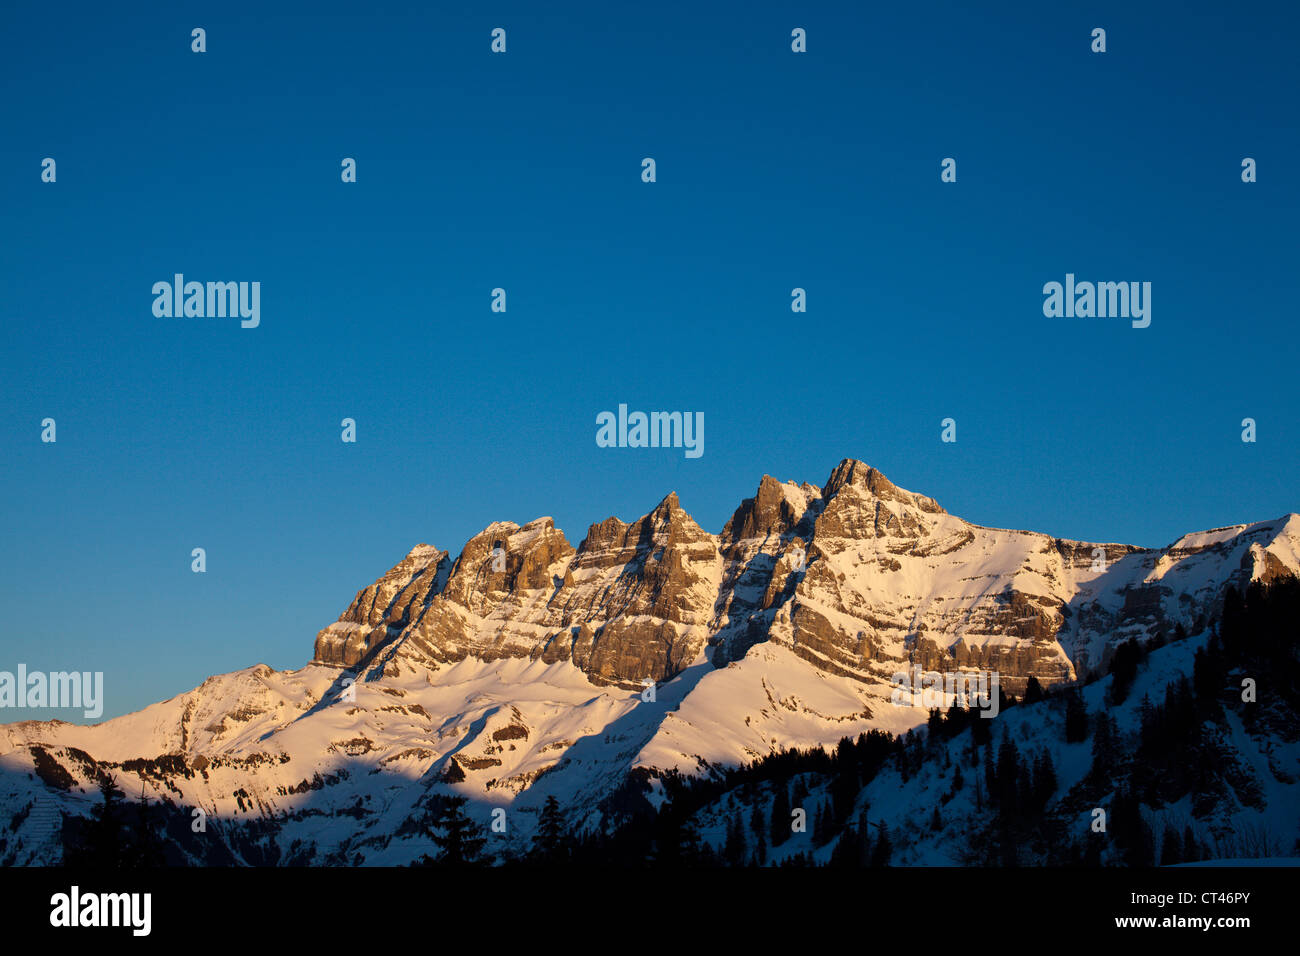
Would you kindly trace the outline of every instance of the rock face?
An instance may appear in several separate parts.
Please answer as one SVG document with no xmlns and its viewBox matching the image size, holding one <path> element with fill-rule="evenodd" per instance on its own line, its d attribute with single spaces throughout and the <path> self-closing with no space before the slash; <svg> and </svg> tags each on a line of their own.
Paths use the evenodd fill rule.
<svg viewBox="0 0 1300 956">
<path fill-rule="evenodd" d="M 848 458 L 835 467 L 823 486 L 786 484 L 764 475 L 754 496 L 742 502 L 719 535 L 708 534 L 682 508 L 674 493 L 632 525 L 613 517 L 592 526 L 576 550 L 546 517 L 522 526 L 496 522 L 469 541 L 452 565 L 446 553 L 421 545 L 378 581 L 361 591 L 342 617 L 317 635 L 315 662 L 353 668 L 378 658 L 389 673 L 472 657 L 486 661 L 510 658 L 572 662 L 596 684 L 633 688 L 670 679 L 696 661 L 723 667 L 763 641 L 783 646 L 826 673 L 867 683 L 886 682 L 902 668 L 995 670 L 1009 693 L 1020 693 L 1030 675 L 1047 686 L 1105 667 L 1116 643 L 1131 637 L 1146 639 L 1181 623 L 1190 630 L 1214 611 L 1227 585 L 1296 572 L 1297 517 L 1188 535 L 1163 550 L 1069 541 L 1030 532 L 984 528 L 950 515 L 934 499 L 898 488 L 876 469 Z"/>
<path fill-rule="evenodd" d="M 420 618 L 395 637 L 385 665 L 397 674 L 405 663 L 422 665 L 472 656 L 485 660 L 514 657 L 572 661 L 596 683 L 639 687 L 644 680 L 660 681 L 673 676 L 698 657 L 707 640 L 721 561 L 714 537 L 703 531 L 681 508 L 675 495 L 669 495 L 654 511 L 630 525 L 613 518 L 592 526 L 576 552 L 547 517 L 526 525 L 494 524 L 469 542 L 455 564 L 445 587 Z"/>
<path fill-rule="evenodd" d="M 317 662 L 351 666 L 368 658 L 374 649 L 418 619 L 430 602 L 445 586 L 449 564 L 447 553 L 421 543 L 384 576 L 359 592 L 353 602 L 337 621 L 319 632 L 316 639 L 314 658 Z"/>
</svg>

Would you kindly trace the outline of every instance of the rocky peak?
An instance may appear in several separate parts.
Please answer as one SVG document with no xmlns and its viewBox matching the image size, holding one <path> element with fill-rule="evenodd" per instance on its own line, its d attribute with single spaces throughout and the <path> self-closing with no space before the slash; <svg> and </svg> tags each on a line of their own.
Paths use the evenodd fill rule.
<svg viewBox="0 0 1300 956">
<path fill-rule="evenodd" d="M 825 485 L 823 495 L 828 502 L 835 497 L 845 488 L 855 488 L 864 496 L 882 501 L 896 502 L 908 507 L 913 507 L 927 514 L 946 514 L 945 510 L 932 498 L 904 490 L 893 484 L 883 473 L 859 460 L 845 458 L 840 462 L 832 472 Z"/>
<path fill-rule="evenodd" d="M 781 482 L 766 474 L 762 478 L 754 497 L 744 499 L 724 527 L 721 536 L 727 550 L 731 550 L 739 542 L 752 539 L 764 539 L 770 536 L 780 537 L 793 529 L 804 515 L 801 510 L 798 514 Z"/>
<path fill-rule="evenodd" d="M 613 516 L 591 526 L 578 549 L 575 568 L 593 565 L 608 566 L 609 560 L 629 559 L 637 553 L 664 547 L 678 541 L 699 541 L 711 538 L 680 505 L 677 495 L 674 491 L 668 495 L 650 512 L 630 525 Z"/>
<path fill-rule="evenodd" d="M 547 586 L 550 582 L 547 570 L 554 563 L 573 554 L 574 550 L 563 534 L 555 528 L 551 518 L 537 518 L 522 527 L 512 522 L 494 522 L 468 541 L 457 559 L 442 594 L 444 598 L 485 617 L 509 594 L 518 589 L 535 589 Z"/>
<path fill-rule="evenodd" d="M 336 622 L 319 632 L 316 639 L 314 659 L 320 662 L 349 666 L 360 662 L 389 637 L 411 623 L 445 586 L 451 566 L 448 553 L 422 543 L 413 548 L 402 560 L 374 583 L 362 589 Z"/>
<path fill-rule="evenodd" d="M 817 520 L 814 537 L 822 542 L 828 539 L 860 540 L 870 538 L 899 538 L 918 539 L 927 536 L 937 517 L 948 514 L 933 499 L 898 488 L 877 470 L 853 459 L 845 459 L 832 472 L 823 491 L 824 508 Z"/>
</svg>

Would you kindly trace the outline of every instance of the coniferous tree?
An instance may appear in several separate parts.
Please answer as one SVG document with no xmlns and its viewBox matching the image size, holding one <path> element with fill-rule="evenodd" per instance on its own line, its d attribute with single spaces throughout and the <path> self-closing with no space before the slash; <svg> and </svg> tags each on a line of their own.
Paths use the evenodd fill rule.
<svg viewBox="0 0 1300 956">
<path fill-rule="evenodd" d="M 791 805 L 792 808 L 807 808 L 809 793 L 807 782 L 804 775 L 800 774 L 795 778 L 792 790 Z"/>
<path fill-rule="evenodd" d="M 883 822 L 879 827 L 872 851 L 870 865 L 874 867 L 885 867 L 890 865 L 890 859 L 892 855 L 892 842 L 889 836 L 887 827 Z"/>
<path fill-rule="evenodd" d="M 1021 816 L 1030 817 L 1034 816 L 1037 811 L 1036 792 L 1034 788 L 1033 769 L 1033 764 L 1027 755 L 1018 762 L 1016 784 L 1017 809 Z"/>
<path fill-rule="evenodd" d="M 1145 693 L 1139 707 L 1139 750 L 1150 750 L 1157 742 L 1158 731 L 1157 724 L 1158 719 L 1156 710 L 1152 705 L 1149 695 Z"/>
<path fill-rule="evenodd" d="M 1154 866 L 1156 862 L 1155 851 L 1155 841 L 1153 832 L 1151 827 L 1145 819 L 1140 819 L 1138 829 L 1138 839 L 1130 858 L 1130 865 L 1136 867 L 1147 867 Z"/>
<path fill-rule="evenodd" d="M 867 811 L 864 809 L 859 815 L 857 828 L 858 838 L 858 866 L 867 868 L 870 864 L 873 847 L 871 839 L 871 828 Z"/>
<path fill-rule="evenodd" d="M 1092 777 L 1101 780 L 1109 780 L 1112 774 L 1115 755 L 1115 743 L 1112 739 L 1110 721 L 1104 713 L 1099 712 L 1091 722 L 1093 726 L 1092 764 L 1089 772 Z"/>
<path fill-rule="evenodd" d="M 1203 716 L 1214 717 L 1221 712 L 1221 699 L 1226 682 L 1227 670 L 1222 653 L 1215 647 L 1215 641 L 1211 640 L 1208 647 L 1198 648 L 1195 653 L 1193 667 L 1193 682 L 1197 703 Z"/>
<path fill-rule="evenodd" d="M 689 821 L 679 821 L 676 826 L 677 852 L 676 865 L 684 865 L 688 867 L 711 866 L 716 865 L 716 858 L 712 847 L 707 843 L 701 843 L 698 833 Z"/>
<path fill-rule="evenodd" d="M 1016 746 L 1004 728 L 998 752 L 996 778 L 998 789 L 998 804 L 1004 814 L 1014 814 L 1017 809 L 1018 786 L 1020 782 L 1020 759 Z"/>
<path fill-rule="evenodd" d="M 1031 675 L 1027 681 L 1025 694 L 1023 699 L 1023 703 L 1028 704 L 1036 703 L 1044 699 L 1045 693 L 1041 684 L 1036 677 Z"/>
<path fill-rule="evenodd" d="M 87 831 L 85 845 L 67 856 L 72 858 L 65 860 L 68 864 L 103 869 L 121 869 L 126 863 L 122 833 L 124 817 L 122 804 L 123 793 L 111 776 L 106 773 L 97 780 L 102 802 L 94 808 Z"/>
<path fill-rule="evenodd" d="M 539 816 L 538 828 L 532 839 L 532 855 L 539 862 L 550 864 L 561 862 L 565 857 L 564 821 L 555 795 L 549 795 Z"/>
<path fill-rule="evenodd" d="M 1003 688 L 1000 685 L 998 689 L 999 707 L 998 712 L 1000 713 L 1013 707 L 1017 702 L 1015 698 L 1008 696 Z"/>
<path fill-rule="evenodd" d="M 1045 749 L 1040 755 L 1035 764 L 1033 786 L 1035 807 L 1038 812 L 1042 812 L 1050 801 L 1058 786 L 1058 781 L 1054 764 L 1050 751 Z"/>
<path fill-rule="evenodd" d="M 976 712 L 972 711 L 969 717 L 969 724 L 971 729 L 973 745 L 988 745 L 992 739 L 992 725 L 995 719 L 983 716 L 985 711 Z M 1002 692 L 999 687 L 999 695 Z"/>
<path fill-rule="evenodd" d="M 674 804 L 670 802 L 663 806 L 651 826 L 649 858 L 656 867 L 675 868 L 687 865 L 687 859 L 698 859 L 700 849 L 695 834 Z"/>
<path fill-rule="evenodd" d="M 999 862 L 1001 866 L 1010 868 L 1019 866 L 1019 856 L 1017 842 L 1012 831 L 1011 821 L 1007 816 L 1003 816 L 999 824 L 999 837 L 997 843 L 999 851 Z"/>
<path fill-rule="evenodd" d="M 823 846 L 827 841 L 827 805 L 823 802 L 817 806 L 814 817 L 813 834 L 813 841 L 815 846 Z"/>
<path fill-rule="evenodd" d="M 1242 635 L 1246 614 L 1244 597 L 1237 589 L 1230 587 L 1224 593 L 1224 603 L 1221 618 L 1220 633 L 1222 637 L 1224 650 L 1229 657 L 1236 657 L 1237 646 Z"/>
<path fill-rule="evenodd" d="M 788 795 L 786 782 L 777 779 L 770 827 L 771 844 L 773 848 L 780 846 L 791 834 L 792 809 Z"/>
<path fill-rule="evenodd" d="M 156 868 L 166 865 L 162 844 L 154 828 L 154 823 L 150 809 L 145 797 L 142 784 L 141 798 L 135 809 L 135 817 L 131 829 L 131 835 L 126 854 L 127 860 L 126 865 L 135 868 Z"/>
<path fill-rule="evenodd" d="M 828 866 L 838 868 L 855 868 L 860 866 L 860 838 L 856 829 L 850 826 L 844 828 L 830 855 Z"/>
<path fill-rule="evenodd" d="M 1115 704 L 1122 704 L 1127 697 L 1130 686 L 1135 678 L 1142 655 L 1142 650 L 1136 640 L 1130 639 L 1120 644 L 1115 651 L 1108 670 L 1112 677 L 1111 698 Z"/>
<path fill-rule="evenodd" d="M 965 730 L 969 723 L 971 716 L 970 710 L 959 706 L 954 700 L 945 714 L 943 725 L 943 736 L 947 738 L 953 738 Z"/>
<path fill-rule="evenodd" d="M 728 814 L 726 826 L 726 838 L 723 849 L 723 857 L 728 865 L 736 866 L 743 863 L 746 851 L 744 829 L 741 817 L 737 813 Z"/>
<path fill-rule="evenodd" d="M 441 811 L 435 822 L 426 825 L 431 838 L 441 851 L 436 861 L 438 865 L 456 867 L 477 864 L 486 841 L 484 837 L 478 835 L 476 827 L 463 810 L 468 801 L 459 795 L 443 799 Z"/>
<path fill-rule="evenodd" d="M 993 754 L 993 747 L 991 742 L 985 747 L 984 762 L 985 791 L 991 805 L 996 804 L 998 795 L 997 776 Z"/>
<path fill-rule="evenodd" d="M 845 758 L 838 761 L 839 767 L 831 782 L 830 789 L 833 816 L 831 821 L 836 829 L 849 818 L 860 789 L 857 766 L 855 761 Z"/>
<path fill-rule="evenodd" d="M 1180 864 L 1183 860 L 1181 842 L 1178 832 L 1171 824 L 1166 824 L 1162 838 L 1160 865 L 1164 866 Z"/>
<path fill-rule="evenodd" d="M 1086 841 L 1083 862 L 1083 866 L 1091 868 L 1102 866 L 1101 855 L 1105 837 L 1100 833 L 1089 832 Z"/>
<path fill-rule="evenodd" d="M 154 820 L 142 788 L 141 801 L 128 811 L 123 792 L 109 774 L 105 774 L 96 781 L 102 800 L 94 809 L 84 831 L 84 842 L 79 846 L 70 846 L 65 849 L 63 862 L 70 866 L 100 869 L 127 869 L 160 867 L 166 865 L 162 845 L 154 829 Z"/>
<path fill-rule="evenodd" d="M 1145 867 L 1155 865 L 1154 836 L 1141 811 L 1141 803 L 1137 794 L 1127 786 L 1116 791 L 1113 802 L 1113 811 L 1108 821 L 1116 846 L 1121 852 L 1125 865 L 1132 867 Z"/>
<path fill-rule="evenodd" d="M 1087 739 L 1089 724 L 1088 715 L 1081 690 L 1076 687 L 1066 691 L 1065 731 L 1065 739 L 1067 743 L 1074 743 L 1081 742 Z"/>
</svg>

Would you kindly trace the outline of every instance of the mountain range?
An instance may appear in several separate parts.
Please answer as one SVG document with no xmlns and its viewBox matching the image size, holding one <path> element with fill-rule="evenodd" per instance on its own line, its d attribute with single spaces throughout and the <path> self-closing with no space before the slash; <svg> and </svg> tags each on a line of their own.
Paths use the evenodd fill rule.
<svg viewBox="0 0 1300 956">
<path fill-rule="evenodd" d="M 188 862 L 406 864 L 431 851 L 421 820 L 431 795 L 459 793 L 504 853 L 526 847 L 544 800 L 554 795 L 574 832 L 611 825 L 629 788 L 653 807 L 668 773 L 706 779 L 780 751 L 827 747 L 871 731 L 920 734 L 930 715 L 920 701 L 896 694 L 899 672 L 994 673 L 1007 696 L 1088 684 L 1089 705 L 1106 707 L 1105 676 L 1124 645 L 1153 646 L 1152 673 L 1188 675 L 1229 590 L 1300 577 L 1300 515 L 1194 532 L 1161 549 L 1066 540 L 1035 532 L 981 527 L 950 514 L 930 497 L 902 489 L 861 461 L 845 459 L 820 486 L 765 477 L 716 535 L 700 528 L 672 493 L 632 524 L 612 517 L 591 526 L 575 548 L 549 518 L 490 524 L 452 556 L 422 543 L 356 596 L 339 618 L 318 632 L 309 664 L 283 672 L 261 664 L 219 676 L 173 698 L 93 726 L 29 721 L 0 725 L 0 861 L 9 866 L 58 862 L 65 823 L 91 815 L 104 776 L 171 817 L 167 827 Z M 1289 739 L 1256 740 L 1247 734 L 1234 741 L 1244 771 L 1267 776 L 1272 803 L 1249 809 L 1281 834 L 1293 822 L 1300 755 Z M 925 819 L 935 796 L 896 799 L 915 777 L 873 797 L 873 806 L 893 809 L 895 830 Z M 903 862 L 956 862 L 939 847 L 917 840 Z M 1063 788 L 1085 771 L 1058 752 Z M 700 832 L 721 842 L 724 823 L 705 814 Z M 1013 724 L 1032 728 L 1031 708 L 1016 708 Z"/>
</svg>

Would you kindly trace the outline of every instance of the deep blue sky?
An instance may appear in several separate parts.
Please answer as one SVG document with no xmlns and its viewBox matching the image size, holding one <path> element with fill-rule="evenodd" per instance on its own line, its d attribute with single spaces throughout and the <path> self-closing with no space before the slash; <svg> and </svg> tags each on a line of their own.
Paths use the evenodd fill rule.
<svg viewBox="0 0 1300 956">
<path fill-rule="evenodd" d="M 1188 531 L 1299 511 L 1296 289 L 1300 192 L 1295 5 L 1277 2 L 1218 14 L 1226 4 L 792 4 L 410 4 L 285 5 L 172 3 L 65 9 L 10 3 L 0 13 L 0 208 L 3 212 L 0 607 L 0 668 L 105 670 L 108 717 L 184 691 L 211 674 L 263 662 L 289 668 L 310 659 L 314 634 L 418 541 L 453 551 L 490 521 L 552 515 L 576 546 L 592 521 L 641 516 L 672 489 L 705 529 L 717 531 L 763 473 L 821 484 L 840 458 L 857 456 L 972 522 L 1159 547 Z M 1121 319 L 1044 319 L 1041 286 L 1069 271 L 1081 279 L 1153 282 L 1153 324 L 1139 331 Z M 705 412 L 705 455 L 595 447 L 595 415 L 618 406 Z M 261 328 L 243 331 L 235 319 L 155 319 L 150 286 L 178 271 L 190 279 L 262 282 Z M 508 29 L 508 53 L 489 53 L 490 29 Z M 792 287 L 808 289 L 808 314 L 789 311 Z M 940 183 L 940 159 L 958 159 L 958 183 Z M 1242 157 L 1258 159 L 1259 183 L 1240 182 Z M 340 183 L 342 157 L 358 159 L 359 182 Z M 207 548 L 208 573 L 190 573 L 191 548 Z M 340 419 L 358 420 L 358 444 L 340 442 Z M 958 420 L 958 443 L 940 443 L 940 419 Z M 1239 441 L 1244 416 L 1258 419 L 1258 444 Z M 207 29 L 208 53 L 189 52 L 192 27 Z M 1108 53 L 1089 52 L 1094 26 L 1108 29 Z M 488 311 L 494 286 L 507 288 L 508 313 Z M 789 51 L 794 26 L 808 30 L 809 53 Z M 642 157 L 658 160 L 658 183 L 640 182 Z M 58 444 L 39 442 L 45 416 L 58 420 Z M 57 159 L 58 183 L 39 181 L 45 156 Z"/>
</svg>

